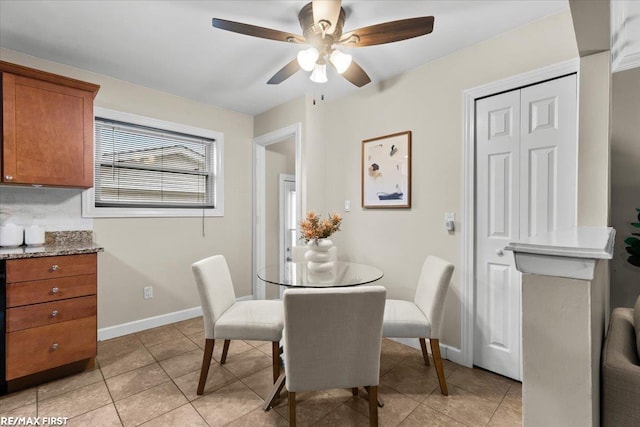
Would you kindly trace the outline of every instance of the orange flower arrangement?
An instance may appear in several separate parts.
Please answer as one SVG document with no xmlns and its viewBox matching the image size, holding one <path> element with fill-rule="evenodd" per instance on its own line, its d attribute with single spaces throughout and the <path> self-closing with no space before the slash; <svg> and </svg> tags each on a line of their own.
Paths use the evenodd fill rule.
<svg viewBox="0 0 640 427">
<path fill-rule="evenodd" d="M 302 233 L 301 238 L 306 242 L 323 238 L 327 238 L 336 232 L 340 230 L 340 226 L 342 219 L 337 213 L 329 214 L 329 219 L 321 220 L 320 216 L 311 211 L 307 213 L 306 218 L 300 222 L 300 226 Z"/>
</svg>

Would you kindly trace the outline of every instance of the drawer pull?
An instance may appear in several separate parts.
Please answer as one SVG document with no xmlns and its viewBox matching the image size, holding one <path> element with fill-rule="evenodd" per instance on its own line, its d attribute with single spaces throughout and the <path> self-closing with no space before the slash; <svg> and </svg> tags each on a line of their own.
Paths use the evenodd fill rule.
<svg viewBox="0 0 640 427">
<path fill-rule="evenodd" d="M 54 309 L 51 314 L 51 317 L 55 317 L 59 314 L 58 310 Z"/>
<path fill-rule="evenodd" d="M 11 175 L 5 175 L 5 180 L 7 181 L 11 181 L 13 180 L 13 176 Z"/>
<path fill-rule="evenodd" d="M 53 345 L 52 343 L 51 350 L 56 350 L 58 347 L 58 343 L 54 343 Z"/>
<path fill-rule="evenodd" d="M 51 266 L 50 269 L 52 271 L 57 271 L 59 268 L 60 267 L 56 264 L 55 264 Z"/>
<path fill-rule="evenodd" d="M 53 294 L 57 294 L 59 292 L 59 288 L 58 287 L 54 287 L 51 289 L 51 293 Z"/>
</svg>

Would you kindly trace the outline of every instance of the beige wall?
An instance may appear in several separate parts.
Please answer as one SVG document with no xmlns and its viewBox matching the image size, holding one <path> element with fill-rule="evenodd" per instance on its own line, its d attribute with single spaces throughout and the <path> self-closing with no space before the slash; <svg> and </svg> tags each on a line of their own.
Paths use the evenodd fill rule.
<svg viewBox="0 0 640 427">
<path fill-rule="evenodd" d="M 609 128 L 610 108 L 610 52 L 606 51 L 601 53 L 580 58 L 579 111 L 578 176 L 578 226 L 607 226 L 609 222 L 609 158 L 610 153 L 609 142 L 610 132 Z"/>
<path fill-rule="evenodd" d="M 317 128 L 324 131 L 319 138 L 326 147 L 326 172 L 308 176 L 310 181 L 323 181 L 323 189 L 309 190 L 309 198 L 313 198 L 313 191 L 324 192 L 318 199 L 327 198 L 323 211 L 341 211 L 345 200 L 351 200 L 352 211 L 345 214 L 342 230 L 332 239 L 340 249 L 340 257 L 373 264 L 383 269 L 385 275 L 380 283 L 387 287 L 390 298 L 412 299 L 422 262 L 428 254 L 434 254 L 454 262 L 456 269 L 446 303 L 443 342 L 456 347 L 460 346 L 461 291 L 460 287 L 462 248 L 461 234 L 463 159 L 462 152 L 462 92 L 468 89 L 578 56 L 570 15 L 567 11 L 533 23 L 430 63 L 382 84 L 372 84 L 353 95 L 320 104 L 323 113 L 318 115 Z M 408 210 L 365 210 L 361 208 L 360 182 L 361 140 L 406 130 L 412 130 L 412 208 Z M 455 212 L 458 231 L 449 235 L 444 226 L 444 214 L 447 210 Z"/>
<path fill-rule="evenodd" d="M 305 96 L 293 100 L 254 117 L 254 135 L 257 137 L 297 123 L 301 124 L 302 129 L 301 169 L 301 182 L 296 186 L 301 202 L 302 211 L 313 210 L 321 210 L 325 204 L 325 196 L 326 150 L 322 133 L 323 115 L 323 107 L 324 101 L 316 100 L 316 105 L 313 104 L 313 97 Z"/>
<path fill-rule="evenodd" d="M 640 292 L 640 269 L 626 262 L 628 255 L 625 249 L 624 239 L 630 236 L 632 232 L 640 232 L 639 228 L 633 228 L 629 223 L 638 221 L 635 209 L 640 207 L 640 67 L 613 74 L 612 80 L 612 127 L 611 150 L 611 224 L 617 231 L 616 242 L 612 264 L 611 307 L 632 307 Z"/>
<path fill-rule="evenodd" d="M 95 100 L 97 106 L 224 132 L 225 201 L 225 217 L 209 218 L 118 219 L 94 219 L 95 240 L 106 249 L 99 257 L 98 315 L 100 328 L 200 306 L 190 267 L 192 262 L 212 254 L 223 254 L 227 258 L 238 297 L 251 294 L 251 139 L 253 135 L 253 117 L 229 111 L 87 71 L 43 60 L 2 48 L 0 56 L 3 60 L 99 84 L 101 88 Z M 149 285 L 154 286 L 154 299 L 142 300 L 142 288 Z"/>
</svg>

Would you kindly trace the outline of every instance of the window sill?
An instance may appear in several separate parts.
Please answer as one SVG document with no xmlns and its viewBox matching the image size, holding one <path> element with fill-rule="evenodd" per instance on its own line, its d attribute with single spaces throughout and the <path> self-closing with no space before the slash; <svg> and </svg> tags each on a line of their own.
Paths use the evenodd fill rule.
<svg viewBox="0 0 640 427">
<path fill-rule="evenodd" d="M 94 189 L 89 189 L 82 192 L 82 216 L 88 218 L 163 218 L 196 217 L 224 217 L 224 208 L 222 207 L 204 209 L 188 208 L 128 208 L 106 207 L 95 207 L 93 203 L 94 199 Z"/>
</svg>

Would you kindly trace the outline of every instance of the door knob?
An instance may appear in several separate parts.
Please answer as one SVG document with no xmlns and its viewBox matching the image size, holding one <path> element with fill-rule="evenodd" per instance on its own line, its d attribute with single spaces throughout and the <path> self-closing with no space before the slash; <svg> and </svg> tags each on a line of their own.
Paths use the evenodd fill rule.
<svg viewBox="0 0 640 427">
<path fill-rule="evenodd" d="M 499 256 L 503 256 L 504 254 L 503 250 L 502 249 L 498 249 L 497 248 L 496 253 Z"/>
</svg>

